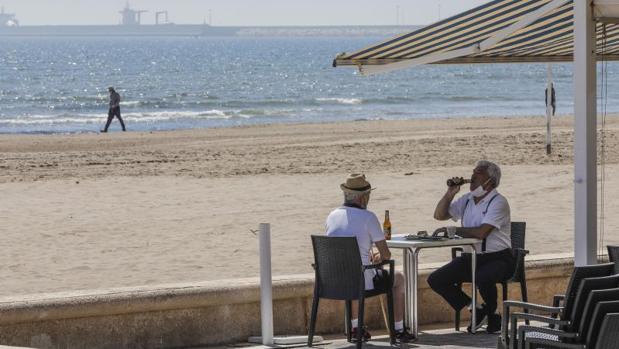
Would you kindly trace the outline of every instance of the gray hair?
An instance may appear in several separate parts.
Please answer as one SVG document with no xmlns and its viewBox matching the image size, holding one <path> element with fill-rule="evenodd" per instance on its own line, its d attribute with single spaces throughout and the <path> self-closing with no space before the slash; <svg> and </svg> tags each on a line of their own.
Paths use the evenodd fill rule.
<svg viewBox="0 0 619 349">
<path fill-rule="evenodd" d="M 369 192 L 370 191 L 344 191 L 345 204 L 355 203 L 361 198 Z"/>
<path fill-rule="evenodd" d="M 500 167 L 496 164 L 492 162 L 484 160 L 481 160 L 476 163 L 476 167 L 481 167 L 486 169 L 489 176 L 492 180 L 496 189 L 499 186 L 501 178 L 501 172 Z"/>
</svg>

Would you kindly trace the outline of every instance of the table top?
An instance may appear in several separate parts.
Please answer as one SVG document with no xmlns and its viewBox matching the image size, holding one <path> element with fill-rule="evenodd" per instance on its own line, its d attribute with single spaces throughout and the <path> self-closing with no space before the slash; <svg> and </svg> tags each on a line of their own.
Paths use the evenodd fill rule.
<svg viewBox="0 0 619 349">
<path fill-rule="evenodd" d="M 405 240 L 405 234 L 401 235 L 393 235 L 391 240 L 386 240 L 388 247 L 393 248 L 417 248 L 440 247 L 459 246 L 472 244 L 481 243 L 481 240 L 473 238 L 462 238 L 431 241 L 425 240 Z"/>
</svg>

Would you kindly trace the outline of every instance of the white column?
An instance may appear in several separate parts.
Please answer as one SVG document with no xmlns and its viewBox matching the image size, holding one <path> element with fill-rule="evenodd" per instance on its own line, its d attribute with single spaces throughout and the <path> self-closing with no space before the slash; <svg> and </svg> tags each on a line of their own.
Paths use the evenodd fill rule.
<svg viewBox="0 0 619 349">
<path fill-rule="evenodd" d="M 575 41 L 574 54 L 574 113 L 575 117 L 574 132 L 574 160 L 575 164 L 574 173 L 575 178 L 574 185 L 575 194 L 574 199 L 575 218 L 574 235 L 575 265 L 580 266 L 596 263 L 597 238 L 597 205 L 596 118 L 596 69 L 595 46 L 595 23 L 593 19 L 593 13 L 592 0 L 579 0 L 574 2 L 574 19 L 575 23 L 574 32 Z"/>
<path fill-rule="evenodd" d="M 262 345 L 274 345 L 273 331 L 272 287 L 271 262 L 271 251 L 270 228 L 270 224 L 266 223 L 261 223 L 260 226 L 259 236 L 260 258 L 260 270 L 261 308 Z"/>
</svg>

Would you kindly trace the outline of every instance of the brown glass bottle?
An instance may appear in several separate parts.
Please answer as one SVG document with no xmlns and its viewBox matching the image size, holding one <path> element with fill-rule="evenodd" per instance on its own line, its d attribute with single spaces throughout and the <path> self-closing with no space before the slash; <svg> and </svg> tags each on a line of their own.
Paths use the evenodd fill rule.
<svg viewBox="0 0 619 349">
<path fill-rule="evenodd" d="M 383 225 L 383 229 L 384 235 L 386 240 L 391 240 L 391 224 L 389 216 L 389 210 L 386 210 L 385 213 L 385 219 Z"/>
<path fill-rule="evenodd" d="M 471 183 L 471 180 L 469 179 L 465 179 L 462 177 L 455 177 L 447 180 L 447 186 L 451 187 L 456 186 L 460 186 L 464 184 Z"/>
</svg>

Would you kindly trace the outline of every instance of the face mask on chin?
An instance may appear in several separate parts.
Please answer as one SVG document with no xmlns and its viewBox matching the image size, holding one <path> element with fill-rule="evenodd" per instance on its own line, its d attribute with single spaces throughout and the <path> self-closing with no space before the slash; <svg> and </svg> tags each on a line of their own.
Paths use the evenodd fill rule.
<svg viewBox="0 0 619 349">
<path fill-rule="evenodd" d="M 487 190 L 485 190 L 484 191 L 483 186 L 487 184 L 490 179 L 487 180 L 487 181 L 473 190 L 471 192 L 472 195 L 477 198 L 481 197 L 487 194 Z"/>
</svg>

